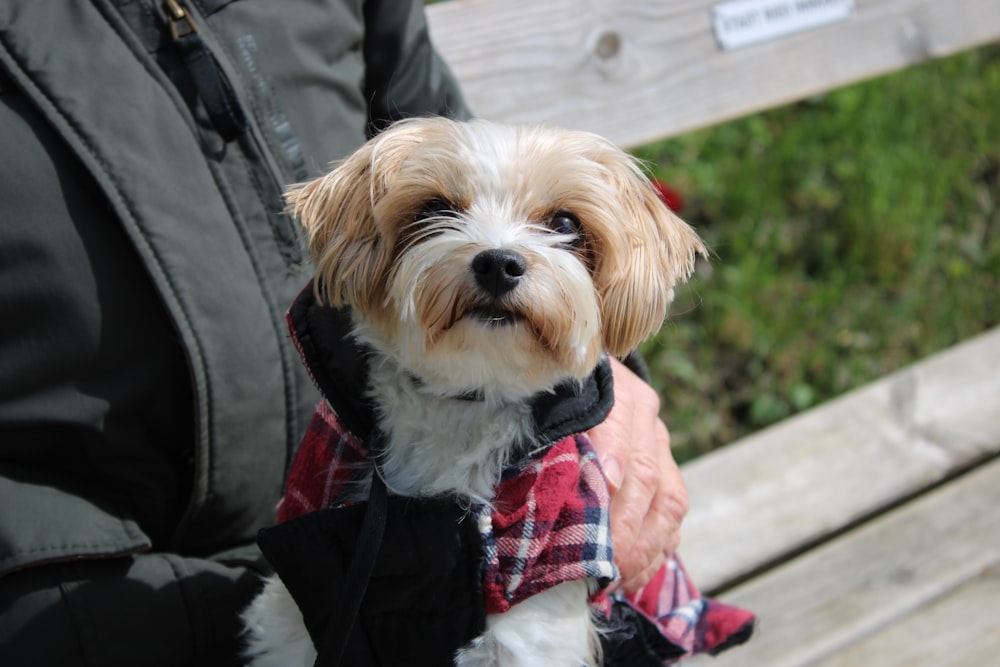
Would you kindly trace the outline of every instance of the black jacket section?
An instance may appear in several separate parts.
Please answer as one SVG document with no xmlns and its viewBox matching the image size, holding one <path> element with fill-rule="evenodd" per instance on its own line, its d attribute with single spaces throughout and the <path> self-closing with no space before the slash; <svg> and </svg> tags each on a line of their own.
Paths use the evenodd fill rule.
<svg viewBox="0 0 1000 667">
<path fill-rule="evenodd" d="M 665 660 L 678 658 L 685 654 L 683 650 L 666 639 L 655 625 L 627 603 L 621 600 L 612 598 L 612 613 L 607 625 L 608 630 L 600 636 L 605 667 L 662 667 Z"/>
<path fill-rule="evenodd" d="M 368 129 L 369 136 L 375 135 L 391 122 L 408 117 L 428 115 L 426 99 L 431 94 L 439 107 L 436 113 L 461 120 L 468 120 L 471 115 L 444 62 L 433 49 L 421 4 L 413 2 L 406 5 L 398 0 L 366 0 L 363 8 L 367 32 L 363 47 L 366 66 L 364 92 L 372 121 Z"/>
<path fill-rule="evenodd" d="M 403 665 L 436 667 L 453 664 L 453 653 L 483 631 L 485 621 L 480 580 L 481 541 L 474 518 L 450 500 L 390 498 L 386 530 L 370 582 L 341 664 L 345 666 Z M 358 545 L 365 504 L 313 512 L 260 532 L 259 545 L 301 610 L 314 644 L 318 644 L 347 584 L 345 575 Z"/>
<path fill-rule="evenodd" d="M 356 343 L 351 333 L 351 310 L 328 307 L 318 302 L 311 281 L 300 293 L 289 309 L 289 319 L 303 362 L 323 396 L 330 404 L 345 427 L 364 441 L 374 429 L 374 407 L 364 394 L 368 383 L 367 351 Z"/>
</svg>

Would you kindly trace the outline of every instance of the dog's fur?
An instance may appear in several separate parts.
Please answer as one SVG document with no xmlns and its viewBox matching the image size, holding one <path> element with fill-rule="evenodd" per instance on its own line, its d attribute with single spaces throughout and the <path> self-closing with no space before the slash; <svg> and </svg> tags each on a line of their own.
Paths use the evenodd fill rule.
<svg viewBox="0 0 1000 667">
<path fill-rule="evenodd" d="M 333 306 L 351 306 L 356 338 L 372 350 L 370 391 L 389 442 L 380 466 L 390 492 L 408 496 L 451 496 L 464 503 L 488 503 L 513 447 L 532 434 L 529 398 L 568 379 L 587 377 L 604 354 L 625 355 L 662 324 L 676 284 L 692 274 L 696 255 L 706 252 L 696 233 L 663 205 L 636 162 L 608 141 L 584 132 L 419 118 L 393 125 L 321 178 L 293 187 L 287 195 L 290 211 L 302 221 L 317 268 L 317 294 Z M 588 581 L 561 584 L 487 620 L 487 631 L 455 655 L 457 665 L 592 665 L 600 659 L 588 603 Z M 297 611 L 279 579 L 273 578 L 245 614 L 253 665 L 310 665 L 316 655 Z M 473 392 L 481 401 L 457 400 Z"/>
</svg>

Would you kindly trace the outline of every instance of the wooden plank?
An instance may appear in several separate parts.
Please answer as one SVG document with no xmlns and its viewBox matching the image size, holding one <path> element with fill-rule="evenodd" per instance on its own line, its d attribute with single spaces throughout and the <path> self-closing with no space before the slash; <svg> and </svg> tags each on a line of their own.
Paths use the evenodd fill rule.
<svg viewBox="0 0 1000 667">
<path fill-rule="evenodd" d="M 996 664 L 1000 651 L 1000 568 L 994 567 L 951 594 L 863 642 L 820 663 L 817 667 L 855 667 L 869 665 L 880 667 L 981 667 Z"/>
<path fill-rule="evenodd" d="M 997 328 L 865 387 L 696 460 L 682 468 L 689 490 L 691 510 L 685 522 L 681 552 L 695 581 L 706 590 L 716 589 L 763 567 L 785 554 L 793 553 L 862 518 L 869 516 L 1000 450 L 1000 332 Z"/>
<path fill-rule="evenodd" d="M 427 7 L 433 40 L 459 77 L 473 110 L 482 117 L 511 122 L 545 123 L 594 131 L 628 147 L 765 109 L 920 62 L 1000 39 L 1000 3 L 992 0 L 858 0 L 856 12 L 849 20 L 732 52 L 720 51 L 711 26 L 712 0 L 653 2 L 646 0 L 597 0 L 583 4 L 574 0 L 453 0 Z"/>
<path fill-rule="evenodd" d="M 727 593 L 724 600 L 755 610 L 759 618 L 758 632 L 747 645 L 713 660 L 693 662 L 694 667 L 732 667 L 761 664 L 770 667 L 813 667 L 909 617 L 1000 565 L 1000 459 L 993 461 L 841 537 Z M 951 631 L 957 618 L 925 636 L 910 636 L 915 651 L 928 650 Z M 997 598 L 992 603 L 975 609 L 996 624 Z M 884 662 L 860 660 L 841 664 L 884 666 Z M 959 664 L 946 660 L 938 664 Z"/>
</svg>

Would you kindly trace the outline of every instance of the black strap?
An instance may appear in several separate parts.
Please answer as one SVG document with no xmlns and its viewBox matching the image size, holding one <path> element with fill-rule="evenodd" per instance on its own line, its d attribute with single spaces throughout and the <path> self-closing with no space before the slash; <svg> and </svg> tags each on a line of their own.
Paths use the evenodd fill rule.
<svg viewBox="0 0 1000 667">
<path fill-rule="evenodd" d="M 168 0 L 167 5 L 170 12 L 169 21 L 171 33 L 193 84 L 214 128 L 227 143 L 246 133 L 247 119 L 236 94 L 226 75 L 202 38 L 197 25 L 183 4 Z"/>
<path fill-rule="evenodd" d="M 247 125 L 246 118 L 233 89 L 214 57 L 198 34 L 191 33 L 178 38 L 177 43 L 189 73 L 213 125 L 223 139 L 228 142 L 240 136 L 246 131 Z"/>
<path fill-rule="evenodd" d="M 332 615 L 320 643 L 314 667 L 337 667 L 342 659 L 364 597 L 384 535 L 387 517 L 387 492 L 385 484 L 379 473 L 377 466 L 373 465 L 373 469 L 369 497 L 362 524 L 358 547 L 351 561 L 346 580 L 347 588 L 343 591 L 338 604 L 334 606 Z"/>
</svg>

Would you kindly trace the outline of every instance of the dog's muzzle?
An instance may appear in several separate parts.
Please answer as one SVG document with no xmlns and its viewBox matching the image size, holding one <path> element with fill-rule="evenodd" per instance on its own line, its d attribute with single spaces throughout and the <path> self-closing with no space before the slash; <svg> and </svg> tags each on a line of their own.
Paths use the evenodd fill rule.
<svg viewBox="0 0 1000 667">
<path fill-rule="evenodd" d="M 506 296 L 514 291 L 526 273 L 527 263 L 524 257 L 515 251 L 503 249 L 491 249 L 480 252 L 473 258 L 470 267 L 482 297 L 480 304 L 471 311 L 473 315 L 488 326 L 503 326 L 516 323 L 524 317 L 510 308 Z"/>
</svg>

